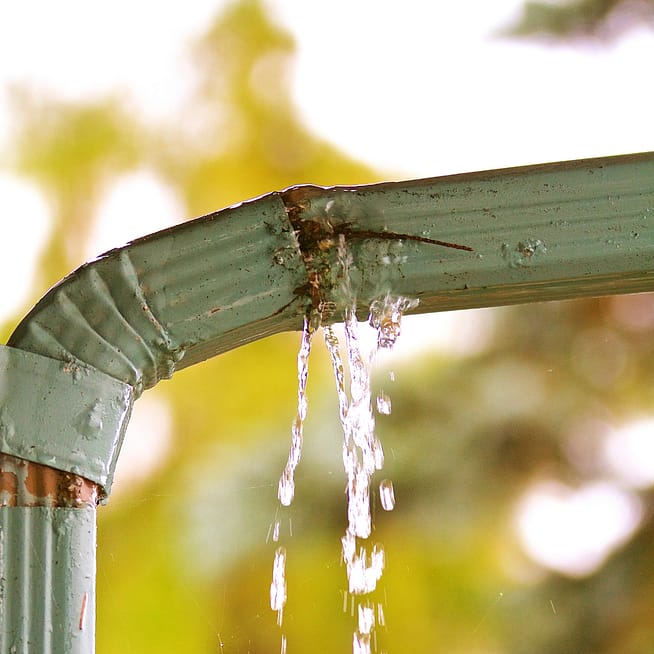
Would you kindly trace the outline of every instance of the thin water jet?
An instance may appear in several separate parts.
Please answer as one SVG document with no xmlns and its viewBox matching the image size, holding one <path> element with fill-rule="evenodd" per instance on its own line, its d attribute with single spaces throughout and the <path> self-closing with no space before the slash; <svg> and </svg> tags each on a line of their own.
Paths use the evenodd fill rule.
<svg viewBox="0 0 654 654">
<path fill-rule="evenodd" d="M 283 506 L 289 506 L 293 500 L 295 489 L 294 474 L 301 457 L 303 441 L 303 427 L 307 411 L 306 387 L 308 376 L 308 363 L 313 336 L 319 325 L 318 316 L 312 314 L 305 317 L 303 329 L 301 345 L 297 360 L 298 389 L 297 398 L 297 413 L 292 424 L 292 440 L 287 462 L 278 484 L 278 499 Z"/>
<path fill-rule="evenodd" d="M 416 300 L 386 294 L 371 302 L 368 323 L 375 333 L 375 346 L 368 349 L 364 346 L 356 311 L 356 295 L 352 288 L 350 277 L 352 258 L 341 233 L 338 244 L 338 261 L 340 268 L 340 291 L 345 303 L 344 316 L 345 346 L 349 385 L 346 385 L 345 364 L 338 339 L 331 325 L 323 325 L 324 340 L 333 368 L 343 438 L 342 455 L 346 479 L 347 509 L 347 526 L 341 539 L 342 560 L 345 565 L 348 585 L 343 601 L 346 608 L 350 597 L 352 615 L 358 614 L 357 628 L 353 632 L 353 654 L 371 654 L 371 643 L 377 644 L 376 625 L 385 626 L 383 606 L 372 602 L 371 595 L 376 589 L 385 567 L 385 552 L 382 543 L 375 543 L 370 550 L 367 544 L 372 528 L 370 489 L 373 475 L 384 466 L 383 447 L 376 435 L 373 404 L 379 414 L 388 415 L 391 411 L 391 399 L 382 392 L 373 400 L 371 388 L 371 373 L 376 354 L 382 348 L 391 349 L 400 335 L 402 314 L 418 305 Z M 279 480 L 278 497 L 281 505 L 290 506 L 294 496 L 294 474 L 301 457 L 304 422 L 307 410 L 306 387 L 308 375 L 308 361 L 313 337 L 321 323 L 321 312 L 315 308 L 305 320 L 298 360 L 298 407 L 291 431 L 291 445 L 287 463 Z M 280 546 L 275 553 L 271 591 L 271 608 L 278 612 L 278 625 L 282 625 L 283 610 L 287 597 L 285 574 L 286 550 Z M 384 479 L 380 484 L 379 491 L 382 508 L 387 511 L 394 510 L 395 498 L 392 480 Z M 273 541 L 278 542 L 279 524 L 276 520 L 273 529 Z M 286 639 L 282 634 L 282 650 L 286 649 Z"/>
</svg>

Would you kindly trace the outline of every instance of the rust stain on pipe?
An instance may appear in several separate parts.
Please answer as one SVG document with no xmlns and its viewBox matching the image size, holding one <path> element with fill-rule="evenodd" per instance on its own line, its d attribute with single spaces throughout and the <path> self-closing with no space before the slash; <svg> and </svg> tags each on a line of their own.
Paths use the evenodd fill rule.
<svg viewBox="0 0 654 654">
<path fill-rule="evenodd" d="M 99 499 L 99 488 L 95 483 L 75 474 L 54 469 L 50 467 L 6 454 L 0 452 L 0 507 L 10 506 L 83 508 L 89 506 L 96 506 Z"/>
</svg>

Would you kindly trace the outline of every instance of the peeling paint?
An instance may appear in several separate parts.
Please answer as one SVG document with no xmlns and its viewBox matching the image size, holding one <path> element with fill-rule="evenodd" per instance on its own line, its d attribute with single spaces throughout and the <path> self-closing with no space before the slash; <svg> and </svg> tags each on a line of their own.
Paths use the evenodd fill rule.
<svg viewBox="0 0 654 654">
<path fill-rule="evenodd" d="M 98 502 L 99 490 L 97 485 L 77 475 L 8 455 L 0 453 L 0 507 L 58 507 L 81 508 L 89 506 L 95 507 Z"/>
</svg>

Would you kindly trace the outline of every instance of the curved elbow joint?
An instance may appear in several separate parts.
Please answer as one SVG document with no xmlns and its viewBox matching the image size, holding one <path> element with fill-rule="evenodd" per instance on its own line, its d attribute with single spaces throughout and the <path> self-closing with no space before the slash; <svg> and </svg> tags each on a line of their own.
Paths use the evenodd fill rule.
<svg viewBox="0 0 654 654">
<path fill-rule="evenodd" d="M 300 328 L 309 301 L 299 290 L 305 286 L 306 268 L 281 195 L 274 193 L 142 238 L 84 265 L 53 287 L 21 322 L 0 354 L 0 452 L 79 475 L 98 484 L 106 495 L 134 399 L 174 371 L 259 338 L 282 331 Z"/>
</svg>

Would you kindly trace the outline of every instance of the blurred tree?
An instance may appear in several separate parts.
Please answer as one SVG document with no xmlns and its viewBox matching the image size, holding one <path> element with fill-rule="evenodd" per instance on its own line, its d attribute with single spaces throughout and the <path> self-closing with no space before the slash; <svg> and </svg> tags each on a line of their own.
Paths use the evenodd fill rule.
<svg viewBox="0 0 654 654">
<path fill-rule="evenodd" d="M 15 135 L 12 147 L 17 170 L 39 182 L 52 206 L 54 222 L 51 239 L 38 267 L 40 284 L 52 284 L 82 262 L 80 258 L 90 234 L 93 214 L 107 182 L 118 173 L 134 165 L 138 154 L 137 134 L 138 130 L 116 99 L 94 104 L 80 105 L 44 98 L 38 98 L 21 88 L 14 88 L 11 97 L 15 118 Z"/>
<path fill-rule="evenodd" d="M 246 0 L 230 5 L 196 45 L 193 50 L 200 83 L 184 122 L 201 132 L 180 152 L 178 134 L 170 132 L 170 146 L 160 163 L 169 173 L 171 183 L 181 184 L 192 214 L 205 213 L 249 197 L 309 180 L 323 184 L 370 182 L 377 177 L 362 165 L 349 159 L 329 145 L 311 135 L 302 124 L 292 103 L 290 88 L 291 68 L 294 45 L 290 36 L 273 23 L 257 0 Z"/>
<path fill-rule="evenodd" d="M 513 36 L 532 36 L 539 35 L 563 39 L 587 37 L 615 38 L 640 25 L 654 26 L 654 2 L 650 0 L 567 0 L 562 3 L 538 2 L 526 2 L 521 17 L 518 22 L 507 30 L 507 34 Z"/>
<path fill-rule="evenodd" d="M 554 479 L 574 489 L 610 476 L 600 459 L 607 425 L 618 425 L 634 415 L 651 413 L 654 376 L 651 337 L 654 295 L 543 304 L 497 311 L 493 337 L 483 352 L 464 358 L 427 354 L 396 369 L 392 416 L 378 420 L 388 458 L 383 475 L 394 480 L 399 503 L 393 514 L 376 513 L 374 538 L 385 545 L 388 563 L 377 599 L 384 604 L 388 628 L 378 630 L 379 651 L 532 654 L 633 654 L 654 651 L 654 550 L 651 546 L 654 506 L 651 490 L 624 489 L 641 506 L 643 516 L 632 538 L 614 551 L 597 570 L 579 578 L 540 567 L 525 555 L 515 531 L 516 506 L 535 482 Z M 343 608 L 344 570 L 340 563 L 340 537 L 346 521 L 336 404 L 325 353 L 317 346 L 311 360 L 309 421 L 295 504 L 283 512 L 276 505 L 276 485 L 288 448 L 288 428 L 294 412 L 296 335 L 283 335 L 242 348 L 184 372 L 150 392 L 168 404 L 172 413 L 174 446 L 166 462 L 145 481 L 119 488 L 100 514 L 98 652 L 218 652 L 222 654 L 278 652 L 280 632 L 268 601 L 273 545 L 265 535 L 270 523 L 279 518 L 287 551 L 289 598 L 283 626 L 292 652 L 350 650 L 353 619 Z M 136 123 L 118 100 L 79 106 L 17 94 L 16 167 L 40 182 L 55 208 L 55 228 L 41 264 L 43 286 L 69 271 L 88 238 L 100 193 L 111 177 L 135 165 L 153 167 L 185 200 L 191 216 L 301 181 L 323 184 L 374 182 L 378 176 L 309 134 L 296 115 L 287 86 L 294 45 L 256 0 L 243 0 L 228 6 L 194 47 L 198 92 L 177 123 L 158 130 Z M 540 18 L 527 6 L 525 34 L 557 24 L 560 34 L 577 34 L 616 12 L 619 2 L 587 2 L 554 7 Z M 375 384 L 389 387 L 389 378 L 380 372 Z M 569 17 L 554 24 L 556 14 Z"/>
</svg>

